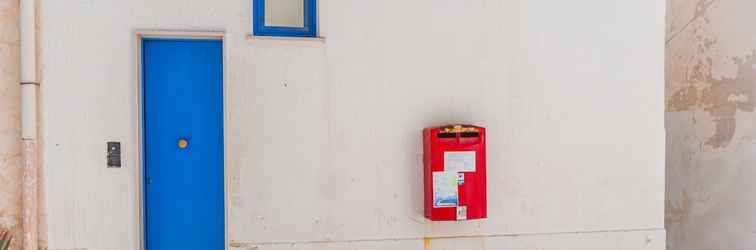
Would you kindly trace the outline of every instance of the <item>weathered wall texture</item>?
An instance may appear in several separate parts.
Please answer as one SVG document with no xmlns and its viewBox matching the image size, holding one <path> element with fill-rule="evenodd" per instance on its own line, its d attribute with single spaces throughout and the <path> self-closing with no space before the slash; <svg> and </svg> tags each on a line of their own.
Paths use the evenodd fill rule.
<svg viewBox="0 0 756 250">
<path fill-rule="evenodd" d="M 20 211 L 20 199 L 21 177 L 19 140 L 20 132 L 20 106 L 19 69 L 19 47 L 18 0 L 0 0 L 0 229 L 9 228 L 14 231 L 16 239 L 20 239 L 21 231 L 21 224 L 19 219 Z M 14 250 L 19 241 L 15 239 Z"/>
<path fill-rule="evenodd" d="M 668 0 L 666 57 L 667 193 L 666 226 L 668 230 L 668 242 L 670 250 L 753 249 L 756 245 L 756 189 L 756 115 L 753 110 L 756 103 L 756 1 L 744 0 Z"/>
<path fill-rule="evenodd" d="M 42 0 L 43 102 L 43 155 L 50 249 L 133 250 L 139 249 L 138 188 L 138 118 L 134 30 L 139 29 L 216 30 L 226 33 L 228 239 L 232 249 L 399 249 L 547 249 L 600 249 L 661 250 L 664 245 L 664 100 L 663 77 L 664 3 L 656 0 L 594 0 L 572 1 L 534 0 L 396 0 L 368 1 L 338 0 L 320 1 L 322 41 L 250 39 L 250 1 L 119 0 L 79 1 Z M 489 220 L 432 224 L 423 218 L 421 128 L 453 122 L 480 124 L 489 128 Z M 107 140 L 123 141 L 124 169 L 106 169 L 104 146 Z"/>
</svg>

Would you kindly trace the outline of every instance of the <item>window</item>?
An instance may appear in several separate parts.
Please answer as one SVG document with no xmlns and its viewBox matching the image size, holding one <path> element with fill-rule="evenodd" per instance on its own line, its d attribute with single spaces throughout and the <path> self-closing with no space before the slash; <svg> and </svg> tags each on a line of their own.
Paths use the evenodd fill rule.
<svg viewBox="0 0 756 250">
<path fill-rule="evenodd" d="M 253 34 L 257 36 L 272 36 L 295 37 L 317 37 L 317 17 L 316 0 L 253 0 Z"/>
</svg>

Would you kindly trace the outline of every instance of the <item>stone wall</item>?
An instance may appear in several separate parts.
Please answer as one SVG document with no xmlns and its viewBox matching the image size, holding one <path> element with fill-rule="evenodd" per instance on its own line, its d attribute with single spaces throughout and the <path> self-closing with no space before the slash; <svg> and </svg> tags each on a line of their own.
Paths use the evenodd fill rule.
<svg viewBox="0 0 756 250">
<path fill-rule="evenodd" d="M 21 177 L 19 140 L 20 132 L 20 88 L 18 83 L 19 79 L 19 37 L 18 14 L 18 0 L 0 0 L 0 228 L 9 228 L 14 232 L 15 237 L 13 249 L 18 249 L 21 232 L 21 224 L 19 219 L 20 211 L 20 199 Z"/>
<path fill-rule="evenodd" d="M 670 250 L 752 249 L 756 242 L 756 171 L 756 118 L 754 111 L 756 104 L 756 2 L 747 0 L 668 0 L 666 62 L 667 187 L 666 225 L 668 232 L 668 245 Z"/>
</svg>

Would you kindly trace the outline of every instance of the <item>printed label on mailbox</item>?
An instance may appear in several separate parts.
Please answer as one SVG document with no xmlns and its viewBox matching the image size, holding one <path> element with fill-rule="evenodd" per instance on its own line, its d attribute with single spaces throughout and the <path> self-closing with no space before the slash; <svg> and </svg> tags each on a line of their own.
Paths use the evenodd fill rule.
<svg viewBox="0 0 756 250">
<path fill-rule="evenodd" d="M 453 172 L 476 172 L 476 151 L 462 151 L 460 152 L 444 152 L 444 171 Z"/>
<path fill-rule="evenodd" d="M 457 177 L 458 177 L 456 172 L 433 172 L 433 207 L 456 207 L 458 204 L 458 188 Z"/>
<path fill-rule="evenodd" d="M 457 207 L 457 212 L 456 210 L 457 218 L 455 219 L 460 220 L 467 220 L 467 207 L 465 206 L 461 206 Z"/>
</svg>

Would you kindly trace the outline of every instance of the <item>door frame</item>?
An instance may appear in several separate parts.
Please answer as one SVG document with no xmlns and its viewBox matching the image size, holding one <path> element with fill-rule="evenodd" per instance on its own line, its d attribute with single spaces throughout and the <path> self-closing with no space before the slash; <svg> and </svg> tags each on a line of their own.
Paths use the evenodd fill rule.
<svg viewBox="0 0 756 250">
<path fill-rule="evenodd" d="M 133 35 L 134 41 L 134 84 L 135 88 L 134 110 L 137 114 L 138 119 L 135 125 L 136 131 L 134 138 L 137 151 L 136 155 L 137 159 L 138 165 L 135 169 L 135 182 L 136 206 L 134 210 L 137 220 L 135 223 L 136 238 L 134 239 L 138 244 L 138 250 L 146 250 L 145 232 L 146 220 L 144 215 L 145 207 L 144 192 L 144 178 L 145 162 L 143 146 L 143 131 L 144 127 L 143 106 L 143 95 L 142 88 L 143 84 L 142 73 L 142 46 L 144 39 L 151 39 L 155 38 L 162 39 L 210 40 L 216 40 L 222 42 L 222 61 L 223 65 L 222 78 L 223 127 L 223 139 L 224 149 L 223 154 L 224 194 L 224 249 L 229 249 L 228 224 L 228 198 L 229 184 L 228 167 L 228 142 L 227 137 L 228 105 L 227 101 L 228 91 L 226 82 L 228 78 L 228 69 L 227 48 L 225 38 L 226 36 L 225 31 L 202 31 L 180 30 L 135 30 Z"/>
</svg>

